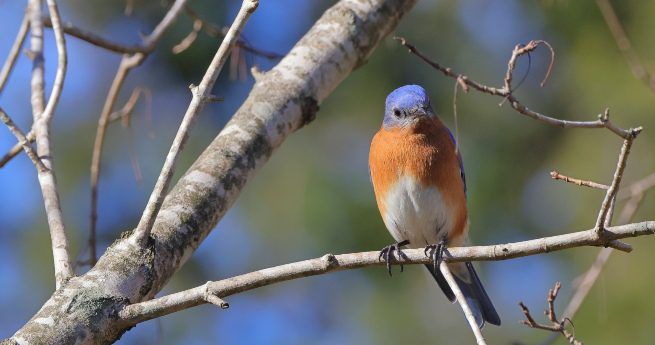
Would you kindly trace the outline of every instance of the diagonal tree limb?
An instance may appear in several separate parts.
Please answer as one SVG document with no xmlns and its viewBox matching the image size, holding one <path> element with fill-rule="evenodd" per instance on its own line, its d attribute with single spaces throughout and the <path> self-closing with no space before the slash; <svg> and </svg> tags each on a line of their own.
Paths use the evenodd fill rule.
<svg viewBox="0 0 655 345">
<path fill-rule="evenodd" d="M 243 188 L 287 137 L 313 120 L 320 104 L 353 70 L 364 64 L 379 42 L 395 27 L 404 14 L 412 8 L 417 0 L 373 0 L 364 2 L 353 0 L 341 0 L 325 12 L 322 16 L 281 62 L 269 72 L 262 73 L 248 97 L 223 130 L 179 181 L 166 198 L 153 227 L 151 238 L 146 247 L 136 246 L 124 236 L 109 247 L 94 267 L 84 275 L 72 278 L 61 291 L 56 291 L 36 314 L 12 336 L 11 341 L 16 342 L 69 344 L 76 343 L 110 343 L 119 338 L 131 325 L 119 319 L 117 313 L 123 306 L 151 299 L 186 261 L 232 205 Z"/>
</svg>

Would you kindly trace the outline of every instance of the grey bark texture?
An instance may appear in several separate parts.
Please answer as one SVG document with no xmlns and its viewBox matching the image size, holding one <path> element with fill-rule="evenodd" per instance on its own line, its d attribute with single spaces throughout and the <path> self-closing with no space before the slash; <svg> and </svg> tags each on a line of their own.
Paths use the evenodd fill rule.
<svg viewBox="0 0 655 345">
<path fill-rule="evenodd" d="M 136 323 L 120 321 L 118 314 L 125 306 L 152 298 L 187 260 L 234 202 L 242 189 L 288 136 L 314 119 L 320 103 L 356 68 L 364 64 L 376 46 L 396 25 L 402 16 L 415 4 L 417 0 L 342 0 L 327 11 L 279 64 L 270 71 L 259 75 L 250 95 L 226 126 L 179 181 L 167 197 L 156 219 L 150 238 L 144 246 L 128 241 L 130 231 L 112 244 L 93 269 L 81 276 L 72 278 L 51 296 L 34 316 L 5 343 L 17 344 L 105 344 L 114 342 Z"/>
</svg>

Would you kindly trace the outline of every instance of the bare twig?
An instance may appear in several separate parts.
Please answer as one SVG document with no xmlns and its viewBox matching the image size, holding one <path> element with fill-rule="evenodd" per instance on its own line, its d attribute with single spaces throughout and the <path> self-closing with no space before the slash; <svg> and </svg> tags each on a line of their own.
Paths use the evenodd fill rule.
<svg viewBox="0 0 655 345">
<path fill-rule="evenodd" d="M 193 96 L 167 156 L 162 170 L 140 220 L 134 232 L 134 238 L 137 243 L 143 243 L 148 239 L 152 226 L 166 194 L 175 168 L 175 164 L 179 155 L 188 136 L 188 132 L 194 121 L 208 100 L 212 99 L 211 92 L 217 78 L 227 58 L 230 51 L 236 42 L 249 17 L 256 10 L 259 0 L 244 0 L 240 9 L 233 23 L 217 51 L 199 85 L 191 87 Z"/>
<path fill-rule="evenodd" d="M 14 135 L 25 152 L 35 165 L 38 171 L 43 171 L 48 170 L 29 144 L 28 140 L 20 129 L 16 126 L 12 120 L 0 106 L 0 118 Z"/>
<path fill-rule="evenodd" d="M 573 296 L 572 296 L 562 315 L 565 318 L 572 319 L 579 309 L 597 280 L 613 252 L 613 248 L 603 248 L 598 254 L 592 265 L 582 276 L 581 281 L 578 285 Z M 655 174 L 653 174 L 637 182 L 632 185 L 636 192 L 623 207 L 619 220 L 619 224 L 624 224 L 632 220 L 643 200 L 644 194 L 648 191 L 642 187 L 636 187 L 648 182 L 652 179 Z M 551 336 L 543 344 L 552 344 L 558 338 L 555 336 Z M 645 185 L 649 188 L 655 187 L 652 183 L 651 185 Z"/>
<path fill-rule="evenodd" d="M 101 165 L 102 154 L 107 127 L 115 104 L 127 76 L 132 69 L 141 65 L 145 60 L 165 31 L 173 22 L 179 14 L 187 0 L 176 0 L 170 8 L 164 17 L 151 33 L 143 39 L 143 50 L 130 55 L 124 55 L 121 61 L 106 98 L 99 119 L 92 154 L 92 159 L 90 171 L 91 197 L 91 207 L 89 244 L 90 246 L 90 259 L 91 267 L 95 264 L 97 257 L 95 247 L 95 240 L 93 244 L 90 239 L 94 239 L 97 228 L 98 208 L 98 188 Z"/>
<path fill-rule="evenodd" d="M 617 127 L 609 121 L 609 112 L 599 116 L 598 120 L 592 121 L 578 121 L 562 120 L 539 113 L 528 108 L 524 105 L 512 94 L 511 85 L 511 76 L 515 65 L 512 60 L 516 61 L 519 56 L 535 50 L 540 44 L 544 44 L 544 41 L 531 41 L 524 46 L 517 46 L 514 50 L 508 64 L 508 70 L 505 76 L 505 85 L 501 88 L 491 87 L 470 79 L 467 76 L 453 72 L 451 68 L 443 66 L 427 57 L 405 39 L 401 37 L 394 37 L 412 53 L 434 68 L 449 77 L 456 79 L 461 79 L 467 85 L 481 92 L 501 97 L 507 100 L 515 110 L 524 115 L 534 119 L 548 124 L 565 128 L 606 128 L 621 137 L 625 139 L 633 136 L 635 132 L 639 132 L 641 128 L 627 130 Z"/>
<path fill-rule="evenodd" d="M 51 94 L 44 110 L 40 116 L 40 120 L 46 122 L 50 122 L 53 116 L 63 90 L 65 76 L 67 69 L 67 55 L 65 39 L 61 26 L 61 22 L 57 6 L 55 0 L 46 0 L 47 5 L 52 18 L 54 32 L 58 56 L 58 64 Z M 37 145 L 40 139 L 39 136 L 39 131 L 37 131 Z"/>
<path fill-rule="evenodd" d="M 137 86 L 132 92 L 128 100 L 121 109 L 112 113 L 109 118 L 109 122 L 114 122 L 120 120 L 123 127 L 129 127 L 131 120 L 131 115 L 134 108 L 144 90 L 143 88 Z"/>
<path fill-rule="evenodd" d="M 617 198 L 620 200 L 624 200 L 632 198 L 637 194 L 641 194 L 645 192 L 650 189 L 655 188 L 655 173 L 653 173 L 633 183 L 626 189 L 621 190 L 618 194 Z"/>
<path fill-rule="evenodd" d="M 578 179 L 561 174 L 556 171 L 551 171 L 550 175 L 553 179 L 557 180 L 561 180 L 567 182 L 596 189 L 605 189 L 605 190 L 609 189 L 609 186 L 591 181 Z"/>
<path fill-rule="evenodd" d="M 554 307 L 554 302 L 561 287 L 560 282 L 556 282 L 554 288 L 550 289 L 547 298 L 548 309 L 545 312 L 551 324 L 543 324 L 536 322 L 523 302 L 519 302 L 519 305 L 526 319 L 520 322 L 528 327 L 545 330 L 558 333 L 564 336 L 571 345 L 582 345 L 581 341 L 576 340 L 574 335 L 566 329 L 565 325 L 567 321 L 571 323 L 570 319 L 564 317 L 561 321 L 557 319 Z"/>
<path fill-rule="evenodd" d="M 210 303 L 222 309 L 227 309 L 229 308 L 229 304 L 220 298 L 210 291 L 209 286 L 210 281 L 205 284 L 205 289 L 204 300 L 208 303 Z"/>
<path fill-rule="evenodd" d="M 29 0 L 29 11 L 31 34 L 31 54 L 34 60 L 32 79 L 32 106 L 34 122 L 33 126 L 36 138 L 37 154 L 47 169 L 39 170 L 38 177 L 42 192 L 51 236 L 56 282 L 56 288 L 59 289 L 65 281 L 73 275 L 62 212 L 54 173 L 52 169 L 52 161 L 50 135 L 50 124 L 62 91 L 66 71 L 67 59 L 64 34 L 60 26 L 60 19 L 56 3 L 52 0 L 47 1 L 49 11 L 53 21 L 58 57 L 58 64 L 52 92 L 45 106 L 43 46 L 43 25 L 41 19 L 41 0 Z"/>
<path fill-rule="evenodd" d="M 186 4 L 185 11 L 194 21 L 194 28 L 195 26 L 195 22 L 199 21 L 203 24 L 201 28 L 208 36 L 216 38 L 223 39 L 228 31 L 228 27 L 221 27 L 213 23 L 204 20 L 193 8 Z M 252 46 L 244 39 L 241 37 L 237 40 L 236 44 L 239 48 L 259 56 L 272 60 L 276 59 L 280 59 L 284 56 L 278 53 L 264 50 Z"/>
<path fill-rule="evenodd" d="M 479 345 L 486 345 L 486 342 L 483 336 L 473 313 L 455 279 L 451 272 L 446 263 L 442 262 L 439 266 L 440 271 L 448 283 L 463 311 L 471 329 L 476 339 L 476 343 Z"/>
<path fill-rule="evenodd" d="M 5 63 L 0 71 L 0 94 L 8 80 L 12 70 L 19 55 L 22 46 L 26 38 L 29 27 L 29 19 L 26 13 L 23 19 L 15 40 L 10 50 L 9 54 Z"/>
<path fill-rule="evenodd" d="M 606 222 L 611 222 L 611 216 L 608 216 L 609 211 L 618 190 L 623 174 L 632 143 L 639 132 L 634 132 L 630 137 L 625 138 L 621 150 L 612 182 L 607 190 L 606 194 L 601 206 L 595 226 L 599 237 L 603 237 L 603 229 Z"/>
<path fill-rule="evenodd" d="M 192 31 L 179 43 L 172 48 L 172 52 L 175 54 L 181 53 L 190 47 L 196 39 L 199 33 L 203 26 L 203 21 L 198 18 L 194 19 Z"/>
<path fill-rule="evenodd" d="M 649 88 L 651 92 L 655 94 L 655 79 L 642 63 L 638 55 L 634 50 L 609 0 L 596 0 L 596 3 L 601 12 L 606 23 L 619 49 L 623 55 L 631 70 L 634 76 L 645 84 Z"/>
<path fill-rule="evenodd" d="M 379 251 L 336 255 L 328 254 L 322 257 L 269 268 L 214 282 L 206 283 L 210 291 L 217 296 L 222 298 L 235 294 L 280 282 L 336 271 L 387 264 L 379 261 Z M 503 260 L 583 246 L 601 246 L 594 229 L 519 242 L 486 246 L 456 247 L 448 248 L 444 253 L 444 262 L 487 261 Z M 207 287 L 202 286 L 124 307 L 119 313 L 119 317 L 130 324 L 134 324 L 195 306 L 206 302 L 203 298 Z M 655 221 L 650 221 L 607 228 L 607 236 L 612 239 L 617 239 L 655 234 Z M 429 264 L 432 260 L 424 255 L 424 249 L 405 249 L 402 264 Z M 398 260 L 394 257 L 393 263 L 398 264 Z"/>
<path fill-rule="evenodd" d="M 71 23 L 63 22 L 61 24 L 64 32 L 68 35 L 72 36 L 96 46 L 112 52 L 124 54 L 133 54 L 141 52 L 142 53 L 146 52 L 149 49 L 143 45 L 127 45 L 115 42 L 91 32 L 77 27 Z M 52 27 L 52 20 L 48 17 L 43 17 L 43 22 L 46 27 Z"/>
<path fill-rule="evenodd" d="M 22 151 L 22 147 L 21 143 L 17 143 L 1 158 L 0 159 L 0 168 L 1 168 L 14 158 L 17 155 Z M 27 142 L 30 143 L 34 142 L 35 138 L 35 134 L 33 130 L 30 130 L 26 136 Z"/>
</svg>

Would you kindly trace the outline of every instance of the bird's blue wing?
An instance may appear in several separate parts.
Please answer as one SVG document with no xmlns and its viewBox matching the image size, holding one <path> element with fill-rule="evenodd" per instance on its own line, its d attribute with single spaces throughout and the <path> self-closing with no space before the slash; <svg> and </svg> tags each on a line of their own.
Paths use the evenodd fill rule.
<svg viewBox="0 0 655 345">
<path fill-rule="evenodd" d="M 460 169 L 460 176 L 461 176 L 464 188 L 465 196 L 467 192 L 466 178 L 463 164 L 463 161 L 460 153 L 458 149 L 457 151 L 457 155 Z M 457 148 L 457 144 L 452 132 L 448 129 L 447 128 L 450 138 L 455 146 Z"/>
</svg>

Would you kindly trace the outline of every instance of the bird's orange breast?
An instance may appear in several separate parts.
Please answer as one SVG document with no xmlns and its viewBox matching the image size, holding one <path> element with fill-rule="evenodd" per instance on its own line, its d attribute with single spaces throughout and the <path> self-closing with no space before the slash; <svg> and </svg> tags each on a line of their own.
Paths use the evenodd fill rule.
<svg viewBox="0 0 655 345">
<path fill-rule="evenodd" d="M 387 194 L 400 178 L 408 175 L 426 187 L 436 186 L 445 202 L 452 210 L 453 226 L 449 233 L 449 237 L 459 237 L 465 233 L 467 222 L 466 198 L 463 183 L 460 173 L 460 168 L 455 146 L 447 129 L 437 117 L 420 119 L 416 124 L 403 128 L 381 129 L 374 137 L 371 144 L 369 159 L 370 172 L 377 203 L 383 218 L 387 210 L 385 199 Z"/>
</svg>

